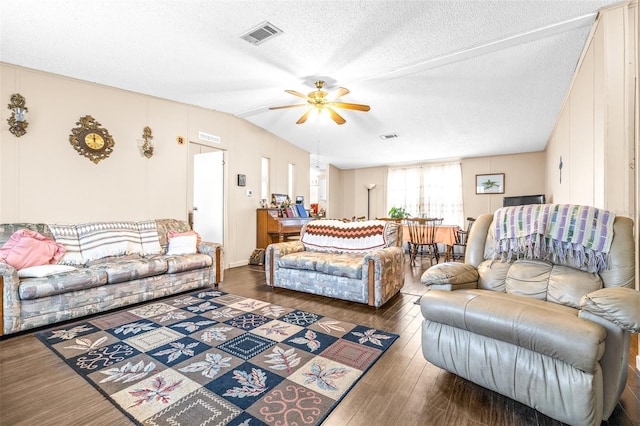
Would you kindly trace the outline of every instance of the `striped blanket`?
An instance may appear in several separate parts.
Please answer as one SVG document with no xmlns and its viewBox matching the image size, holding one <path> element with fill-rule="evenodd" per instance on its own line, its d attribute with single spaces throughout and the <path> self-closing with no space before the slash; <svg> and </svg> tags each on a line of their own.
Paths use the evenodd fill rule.
<svg viewBox="0 0 640 426">
<path fill-rule="evenodd" d="M 590 272 L 600 272 L 608 267 L 608 255 L 613 237 L 613 223 L 616 215 L 612 212 L 588 206 L 561 204 L 530 205 L 500 208 L 494 214 L 494 220 L 496 244 L 496 258 L 506 261 L 521 258 L 549 260 L 578 268 L 585 268 Z"/>
</svg>

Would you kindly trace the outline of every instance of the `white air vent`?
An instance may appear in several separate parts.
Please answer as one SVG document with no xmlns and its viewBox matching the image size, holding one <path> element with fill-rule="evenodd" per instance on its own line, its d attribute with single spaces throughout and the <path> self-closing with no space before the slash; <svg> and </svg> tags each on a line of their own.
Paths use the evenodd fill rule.
<svg viewBox="0 0 640 426">
<path fill-rule="evenodd" d="M 268 22 L 266 21 L 251 29 L 240 36 L 242 39 L 247 41 L 252 44 L 257 45 L 278 35 L 284 32 Z"/>
<path fill-rule="evenodd" d="M 390 134 L 382 135 L 380 137 L 381 139 L 386 140 L 397 138 L 400 136 L 396 133 L 392 133 L 394 134 Z"/>
<path fill-rule="evenodd" d="M 200 140 L 208 141 L 209 142 L 218 144 L 221 142 L 221 138 L 218 136 L 199 131 L 199 132 L 198 136 Z"/>
</svg>

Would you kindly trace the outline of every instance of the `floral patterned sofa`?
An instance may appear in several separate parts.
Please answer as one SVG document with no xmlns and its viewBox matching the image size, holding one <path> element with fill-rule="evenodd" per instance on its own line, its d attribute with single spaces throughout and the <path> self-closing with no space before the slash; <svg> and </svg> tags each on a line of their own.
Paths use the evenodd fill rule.
<svg viewBox="0 0 640 426">
<path fill-rule="evenodd" d="M 189 290 L 218 284 L 223 278 L 223 248 L 221 244 L 200 241 L 187 222 L 173 219 L 160 219 L 137 222 L 97 222 L 74 225 L 31 223 L 0 224 L 0 282 L 2 286 L 1 320 L 0 334 L 9 334 L 149 300 Z M 31 239 L 15 240 L 22 235 L 38 237 L 36 243 L 45 242 L 55 250 L 62 249 L 48 264 L 25 267 L 15 260 L 16 254 L 33 256 L 39 249 L 31 249 Z M 12 253 L 6 248 L 12 245 Z"/>
<path fill-rule="evenodd" d="M 337 220 L 316 220 L 308 223 L 302 228 L 300 240 L 271 244 L 266 248 L 265 265 L 266 281 L 269 286 L 286 288 L 380 307 L 401 290 L 404 283 L 404 255 L 402 247 L 402 227 L 395 222 L 374 220 L 355 222 L 345 222 Z"/>
</svg>

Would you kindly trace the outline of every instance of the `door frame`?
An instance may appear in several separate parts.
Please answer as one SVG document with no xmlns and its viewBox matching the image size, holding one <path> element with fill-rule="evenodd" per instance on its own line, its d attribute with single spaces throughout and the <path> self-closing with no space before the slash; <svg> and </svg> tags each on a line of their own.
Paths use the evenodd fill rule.
<svg viewBox="0 0 640 426">
<path fill-rule="evenodd" d="M 213 149 L 218 151 L 222 151 L 223 155 L 223 182 L 228 182 L 228 151 L 220 147 L 219 145 L 198 140 L 198 141 L 189 140 L 188 151 L 188 159 L 187 176 L 186 204 L 188 211 L 188 215 L 190 222 L 193 211 L 194 169 L 194 155 L 200 154 L 200 147 L 202 146 Z M 223 183 L 223 242 L 222 240 L 223 247 L 229 247 L 228 216 L 229 192 L 227 187 Z M 226 269 L 228 265 L 221 265 Z"/>
</svg>

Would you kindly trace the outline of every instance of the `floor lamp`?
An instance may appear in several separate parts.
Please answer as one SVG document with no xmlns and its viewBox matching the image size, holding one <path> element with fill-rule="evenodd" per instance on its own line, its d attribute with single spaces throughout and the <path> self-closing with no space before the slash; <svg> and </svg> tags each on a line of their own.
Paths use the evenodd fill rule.
<svg viewBox="0 0 640 426">
<path fill-rule="evenodd" d="M 374 187 L 375 189 L 376 184 L 365 184 L 364 186 L 367 190 L 368 191 L 367 196 L 367 220 L 371 219 L 370 218 L 370 192 Z"/>
</svg>

